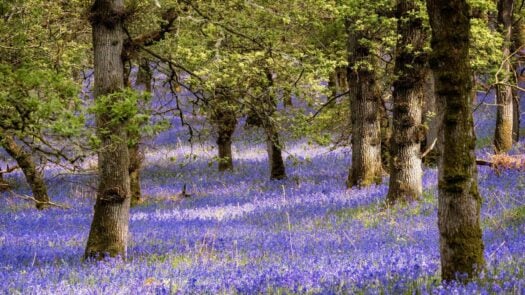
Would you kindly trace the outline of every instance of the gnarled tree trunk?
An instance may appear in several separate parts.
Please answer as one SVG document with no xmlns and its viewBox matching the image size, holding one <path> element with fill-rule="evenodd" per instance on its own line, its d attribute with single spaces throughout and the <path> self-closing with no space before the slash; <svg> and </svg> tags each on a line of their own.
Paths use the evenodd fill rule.
<svg viewBox="0 0 525 295">
<path fill-rule="evenodd" d="M 41 210 L 47 208 L 50 201 L 47 191 L 47 187 L 44 181 L 42 173 L 38 171 L 34 161 L 30 153 L 27 153 L 15 140 L 13 135 L 3 131 L 0 131 L 0 144 L 6 151 L 17 163 L 17 164 L 22 170 L 29 185 L 32 191 L 33 197 L 36 201 L 35 204 L 37 209 Z"/>
<path fill-rule="evenodd" d="M 108 255 L 126 257 L 128 243 L 130 196 L 129 159 L 126 127 L 126 121 L 113 121 L 111 108 L 113 103 L 117 103 L 120 97 L 114 95 L 114 100 L 107 102 L 109 104 L 105 111 L 97 114 L 96 121 L 98 135 L 101 141 L 101 145 L 98 155 L 99 183 L 93 218 L 85 252 L 85 258 L 102 258 Z M 125 33 L 123 29 L 123 18 L 125 14 L 124 0 L 95 0 L 91 10 L 90 20 L 92 27 L 94 54 L 94 74 L 95 78 L 94 93 L 96 102 L 100 102 L 104 96 L 118 92 L 124 87 L 124 69 L 121 57 Z"/>
<path fill-rule="evenodd" d="M 352 110 L 351 123 L 352 121 L 352 135 L 351 139 L 352 151 L 352 162 L 347 182 L 347 187 L 360 186 L 367 186 L 381 181 L 382 173 L 381 150 L 380 109 L 380 95 L 374 72 L 371 70 L 369 65 L 361 66 L 362 63 L 374 64 L 375 58 L 368 47 L 359 41 L 364 37 L 361 33 L 352 30 L 348 19 L 346 26 L 349 32 L 348 49 L 349 58 L 348 75 L 348 84 L 350 91 L 350 103 Z"/>
<path fill-rule="evenodd" d="M 508 85 L 512 82 L 511 78 L 513 73 L 510 55 L 511 36 L 512 32 L 513 6 L 514 0 L 498 0 L 498 22 L 501 33 L 504 38 L 502 53 L 503 51 L 501 74 L 497 78 L 501 84 L 496 84 L 496 89 L 497 113 L 494 140 L 495 151 L 498 153 L 504 153 L 509 151 L 512 147 L 513 139 L 512 135 L 513 129 L 513 100 L 512 87 Z"/>
<path fill-rule="evenodd" d="M 475 139 L 471 106 L 472 94 L 472 77 L 469 62 L 470 30 L 469 7 L 466 0 L 426 0 L 432 31 L 432 54 L 430 65 L 434 72 L 437 99 L 445 101 L 443 122 L 444 136 L 444 148 L 439 163 L 439 178 L 438 223 L 440 235 L 440 243 L 442 279 L 447 281 L 454 280 L 467 281 L 477 276 L 484 266 L 482 233 L 480 225 L 480 215 L 481 199 L 477 185 L 477 170 L 474 151 L 475 147 Z"/>
<path fill-rule="evenodd" d="M 398 0 L 396 15 L 398 19 L 397 32 L 402 37 L 398 39 L 394 71 L 397 78 L 394 83 L 393 100 L 394 107 L 393 112 L 393 132 L 390 144 L 390 176 L 389 189 L 387 197 L 388 202 L 392 204 L 398 202 L 408 202 L 418 199 L 422 193 L 422 163 L 420 153 L 421 143 L 423 139 L 422 112 L 422 104 L 424 99 L 427 68 L 427 55 L 423 51 L 427 36 L 423 26 L 423 21 L 419 4 L 414 0 Z"/>
</svg>

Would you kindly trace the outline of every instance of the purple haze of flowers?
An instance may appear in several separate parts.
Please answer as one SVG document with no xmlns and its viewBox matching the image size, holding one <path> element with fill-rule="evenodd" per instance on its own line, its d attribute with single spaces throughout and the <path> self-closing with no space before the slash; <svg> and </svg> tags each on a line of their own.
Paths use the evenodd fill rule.
<svg viewBox="0 0 525 295">
<path fill-rule="evenodd" d="M 94 197 L 93 190 L 85 185 L 94 182 L 90 177 L 80 175 L 58 176 L 59 170 L 46 170 L 51 195 L 55 201 L 70 204 L 71 210 L 54 209 L 39 213 L 21 200 L 4 197 L 0 199 L 0 294 L 250 294 L 265 293 L 330 294 L 389 294 L 410 293 L 433 294 L 489 294 L 498 293 L 525 294 L 525 242 L 525 212 L 524 208 L 525 176 L 518 171 L 502 171 L 499 176 L 485 166 L 479 169 L 479 181 L 483 199 L 482 218 L 487 266 L 483 278 L 466 285 L 444 285 L 439 282 L 439 255 L 436 201 L 436 169 L 426 169 L 424 177 L 425 192 L 421 202 L 404 208 L 381 209 L 387 191 L 386 180 L 380 185 L 364 189 L 345 190 L 344 183 L 351 156 L 348 149 L 330 150 L 301 143 L 288 143 L 287 150 L 290 155 L 287 160 L 289 179 L 282 181 L 268 181 L 266 157 L 263 145 L 246 142 L 234 142 L 234 172 L 219 174 L 211 163 L 216 152 L 210 143 L 197 144 L 191 149 L 184 140 L 176 140 L 185 131 L 178 127 L 160 139 L 162 145 L 148 150 L 142 185 L 148 200 L 143 205 L 132 209 L 130 229 L 131 237 L 128 261 L 110 260 L 94 263 L 81 262 L 93 209 Z M 192 197 L 181 201 L 173 199 L 185 183 Z M 485 128 L 485 114 L 476 114 L 477 128 Z M 9 180 L 23 183 L 21 173 L 10 175 Z M 26 194 L 29 189 L 21 184 L 16 190 Z M 197 155 L 196 159 L 187 156 L 192 152 Z"/>
</svg>

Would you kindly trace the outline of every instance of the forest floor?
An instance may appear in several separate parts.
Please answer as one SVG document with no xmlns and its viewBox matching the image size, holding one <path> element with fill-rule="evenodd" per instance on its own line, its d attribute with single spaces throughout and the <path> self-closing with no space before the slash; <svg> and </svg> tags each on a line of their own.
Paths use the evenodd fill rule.
<svg viewBox="0 0 525 295">
<path fill-rule="evenodd" d="M 169 294 L 173 293 L 246 294 L 267 293 L 290 294 L 332 294 L 345 293 L 380 294 L 418 293 L 443 294 L 502 293 L 525 294 L 525 176 L 524 172 L 507 170 L 496 172 L 487 167 L 479 167 L 479 183 L 483 202 L 481 215 L 487 267 L 483 277 L 465 286 L 444 285 L 440 283 L 436 168 L 425 168 L 424 193 L 421 201 L 406 207 L 385 208 L 383 204 L 387 191 L 387 176 L 382 184 L 368 188 L 347 190 L 344 185 L 351 157 L 349 149 L 341 148 L 334 150 L 305 143 L 286 143 L 287 181 L 269 181 L 264 145 L 241 130 L 234 147 L 234 172 L 216 173 L 215 151 L 210 143 L 196 144 L 192 148 L 182 140 L 184 129 L 176 129 L 159 136 L 147 150 L 142 185 L 145 201 L 131 211 L 129 259 L 87 263 L 81 261 L 93 212 L 95 182 L 92 177 L 84 175 L 63 175 L 52 169 L 46 170 L 50 193 L 55 202 L 67 204 L 71 209 L 54 208 L 41 212 L 35 210 L 29 202 L 6 196 L 0 197 L 0 294 Z M 479 158 L 488 155 L 494 112 L 480 107 L 476 116 Z M 29 193 L 20 173 L 13 173 L 6 179 L 13 183 L 22 183 L 15 189 L 21 193 Z M 177 197 L 185 183 L 191 196 L 183 199 Z M 525 141 L 515 147 L 514 153 L 525 153 Z"/>
</svg>

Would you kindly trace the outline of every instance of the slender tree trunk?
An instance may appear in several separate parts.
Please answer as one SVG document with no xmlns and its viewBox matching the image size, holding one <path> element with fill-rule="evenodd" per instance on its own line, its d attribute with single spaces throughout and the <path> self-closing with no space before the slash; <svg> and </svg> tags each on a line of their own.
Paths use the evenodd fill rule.
<svg viewBox="0 0 525 295">
<path fill-rule="evenodd" d="M 393 116 L 387 108 L 387 102 L 381 98 L 380 109 L 380 125 L 381 147 L 381 159 L 382 171 L 386 171 L 386 172 L 390 171 L 389 166 L 390 168 L 391 154 L 391 142 L 393 134 L 392 133 L 393 125 L 394 123 Z"/>
<path fill-rule="evenodd" d="M 130 163 L 129 168 L 130 187 L 131 197 L 131 206 L 135 206 L 143 202 L 140 180 L 141 180 L 141 173 L 140 173 L 142 165 L 144 159 L 144 155 L 142 151 L 138 142 L 134 142 L 128 147 Z"/>
<path fill-rule="evenodd" d="M 477 185 L 477 170 L 474 151 L 475 147 L 475 139 L 471 106 L 472 94 L 472 77 L 469 62 L 470 30 L 469 7 L 466 0 L 426 0 L 432 31 L 432 54 L 430 65 L 434 72 L 436 87 L 436 99 L 445 101 L 443 125 L 444 133 L 444 149 L 439 164 L 439 181 L 438 220 L 440 240 L 442 279 L 447 281 L 454 280 L 467 281 L 477 276 L 484 266 L 482 233 L 480 225 L 480 215 L 481 199 Z"/>
<path fill-rule="evenodd" d="M 102 258 L 106 256 L 120 256 L 124 259 L 127 254 L 130 199 L 129 159 L 127 137 L 127 133 L 125 128 L 126 122 L 112 120 L 112 104 L 123 98 L 114 95 L 114 100 L 109 102 L 104 112 L 98 114 L 96 119 L 98 135 L 101 141 L 101 145 L 98 156 L 99 182 L 93 220 L 91 226 L 85 253 L 85 258 Z M 91 10 L 90 19 L 93 35 L 95 83 L 94 90 L 96 102 L 101 103 L 104 96 L 118 92 L 124 87 L 124 69 L 121 57 L 124 39 L 123 20 L 125 13 L 124 0 L 95 0 Z"/>
<path fill-rule="evenodd" d="M 282 155 L 282 150 L 279 135 L 274 126 L 268 126 L 266 131 L 267 133 L 267 150 L 269 159 L 270 171 L 270 179 L 278 180 L 286 178 L 286 174 L 284 162 Z"/>
<path fill-rule="evenodd" d="M 349 58 L 348 77 L 348 84 L 350 91 L 350 104 L 352 108 L 352 135 L 351 139 L 352 149 L 352 162 L 347 182 L 347 187 L 360 186 L 367 186 L 381 181 L 382 173 L 381 150 L 380 109 L 380 95 L 374 72 L 370 70 L 370 66 L 359 66 L 362 62 L 374 64 L 374 58 L 368 47 L 359 41 L 363 37 L 360 32 L 356 32 L 351 29 L 350 21 L 347 21 L 346 27 L 349 32 L 348 49 Z"/>
<path fill-rule="evenodd" d="M 212 117 L 217 133 L 218 157 L 219 157 L 218 164 L 218 170 L 221 171 L 233 170 L 232 141 L 232 137 L 237 124 L 237 119 L 235 110 L 233 108 L 230 96 L 231 92 L 224 88 L 221 88 L 216 90 L 216 105 L 213 111 Z"/>
<path fill-rule="evenodd" d="M 285 108 L 293 108 L 292 92 L 289 90 L 284 90 L 283 93 L 283 104 Z"/>
<path fill-rule="evenodd" d="M 443 148 L 443 137 L 442 128 L 443 112 L 444 106 L 441 100 L 436 101 L 433 74 L 427 64 L 427 72 L 425 76 L 426 78 L 424 88 L 424 94 L 425 98 L 424 103 L 423 119 L 422 120 L 427 127 L 428 128 L 426 133 L 424 142 L 422 143 L 421 152 L 426 154 L 424 158 L 422 159 L 425 164 L 431 166 L 437 166 L 438 162 L 439 156 Z"/>
<path fill-rule="evenodd" d="M 494 140 L 495 151 L 498 153 L 504 153 L 509 151 L 512 147 L 513 139 L 512 135 L 513 129 L 513 102 L 512 87 L 507 85 L 512 83 L 511 77 L 513 73 L 510 52 L 512 28 L 513 4 L 514 0 L 498 0 L 498 23 L 504 39 L 502 51 L 503 53 L 503 64 L 501 70 L 501 74 L 498 78 L 500 82 L 506 85 L 500 84 L 496 85 L 496 89 L 497 113 Z"/>
<path fill-rule="evenodd" d="M 266 111 L 263 119 L 264 125 L 263 123 L 267 136 L 267 150 L 269 162 L 270 174 L 270 179 L 275 180 L 286 179 L 286 174 L 284 162 L 282 155 L 282 146 L 277 128 L 277 127 L 271 117 L 273 116 L 276 110 L 276 105 L 275 96 L 272 89 L 274 84 L 273 78 L 271 72 L 267 70 L 267 77 L 269 89 L 268 101 L 266 102 L 265 107 Z"/>
<path fill-rule="evenodd" d="M 513 138 L 514 142 L 518 142 L 520 139 L 520 117 L 521 113 L 520 106 L 520 95 L 517 93 L 513 95 Z"/>
<path fill-rule="evenodd" d="M 525 49 L 523 46 L 525 46 L 525 22 L 520 16 L 514 23 L 512 30 L 512 52 L 516 52 L 516 58 L 513 59 L 513 68 L 515 72 L 516 80 L 516 85 L 521 85 L 520 81 L 521 73 L 521 61 L 525 55 L 523 53 Z M 521 91 L 513 88 L 513 138 L 515 142 L 518 142 L 520 138 L 520 121 L 521 113 L 520 109 Z"/>
<path fill-rule="evenodd" d="M 17 164 L 22 170 L 29 185 L 32 191 L 33 197 L 36 201 L 35 205 L 37 209 L 41 210 L 47 207 L 50 200 L 47 192 L 47 188 L 42 174 L 37 168 L 30 153 L 28 153 L 15 141 L 14 136 L 3 131 L 0 135 L 0 142 L 6 151 L 17 163 Z"/>
<path fill-rule="evenodd" d="M 129 168 L 130 186 L 131 194 L 131 206 L 135 206 L 143 202 L 140 180 L 141 180 L 141 171 L 144 158 L 144 154 L 140 145 L 141 137 L 139 132 L 128 132 L 128 136 L 130 143 L 129 147 L 128 147 L 130 163 Z M 136 82 L 136 86 L 143 86 L 146 92 L 151 92 L 151 87 L 152 75 L 148 59 L 141 59 L 139 65 Z"/>
<path fill-rule="evenodd" d="M 408 202 L 418 199 L 422 193 L 422 163 L 420 153 L 421 143 L 423 139 L 422 112 L 422 104 L 424 99 L 427 68 L 427 54 L 423 52 L 427 36 L 423 26 L 422 12 L 416 0 L 397 0 L 397 16 L 398 20 L 397 32 L 402 37 L 398 39 L 397 48 L 398 54 L 395 61 L 395 74 L 398 79 L 394 82 L 393 101 L 394 105 L 393 114 L 394 119 L 392 139 L 390 143 L 391 147 L 390 176 L 389 189 L 387 197 L 388 202 L 392 204 L 398 202 Z"/>
</svg>

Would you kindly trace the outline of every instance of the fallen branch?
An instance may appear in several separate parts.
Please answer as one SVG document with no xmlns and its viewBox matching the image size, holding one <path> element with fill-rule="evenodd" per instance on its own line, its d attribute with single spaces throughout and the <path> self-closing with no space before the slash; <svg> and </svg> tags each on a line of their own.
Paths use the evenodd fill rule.
<svg viewBox="0 0 525 295">
<path fill-rule="evenodd" d="M 19 194 L 11 190 L 7 190 L 8 193 L 13 197 L 25 200 L 34 202 L 34 203 L 39 205 L 55 207 L 63 209 L 70 209 L 70 207 L 66 205 L 61 204 L 50 201 L 40 201 L 31 196 Z"/>
<path fill-rule="evenodd" d="M 510 156 L 506 154 L 500 154 L 498 155 L 492 155 L 489 160 L 481 159 L 476 159 L 476 164 L 479 166 L 487 166 L 493 168 L 496 172 L 500 173 L 502 169 L 521 170 L 525 170 L 525 158 L 523 155 L 519 156 Z"/>
</svg>

